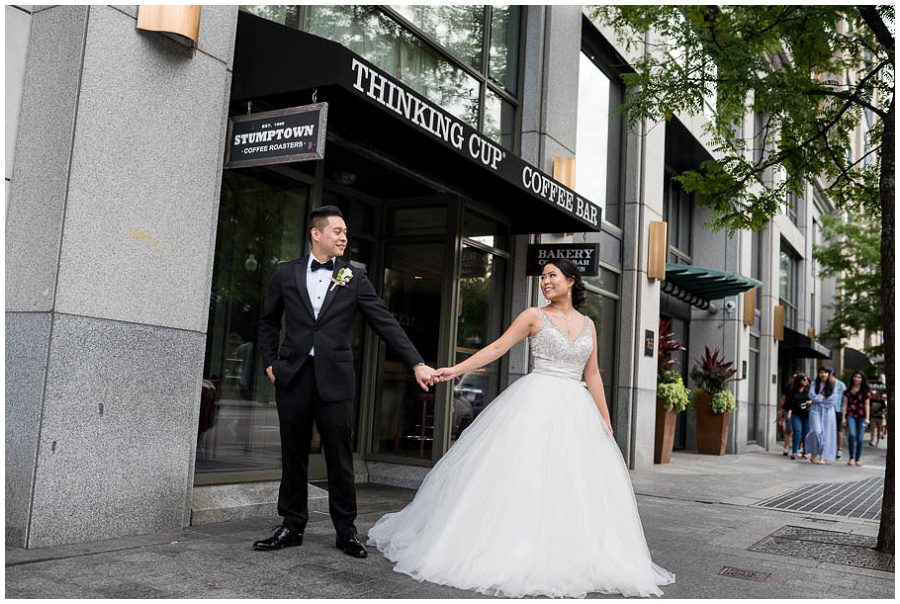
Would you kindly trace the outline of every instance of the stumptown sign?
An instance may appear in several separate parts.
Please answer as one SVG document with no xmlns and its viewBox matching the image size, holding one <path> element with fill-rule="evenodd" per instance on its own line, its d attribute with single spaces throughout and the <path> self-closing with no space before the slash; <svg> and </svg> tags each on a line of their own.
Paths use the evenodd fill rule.
<svg viewBox="0 0 900 604">
<path fill-rule="evenodd" d="M 229 123 L 225 162 L 226 167 L 233 168 L 322 159 L 324 155 L 327 119 L 327 102 L 230 118 Z"/>
</svg>

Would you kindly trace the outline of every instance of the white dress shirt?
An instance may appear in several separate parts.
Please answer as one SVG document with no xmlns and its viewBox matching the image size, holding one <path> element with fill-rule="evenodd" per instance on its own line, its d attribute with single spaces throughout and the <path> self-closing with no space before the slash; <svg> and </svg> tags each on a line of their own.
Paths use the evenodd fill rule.
<svg viewBox="0 0 900 604">
<path fill-rule="evenodd" d="M 326 269 L 322 268 L 315 271 L 311 271 L 311 265 L 315 256 L 310 253 L 307 266 L 306 283 L 315 316 L 317 319 L 329 286 L 331 282 L 332 273 Z M 314 346 L 309 351 L 309 356 L 314 356 Z M 335 261 L 334 257 L 328 260 Z"/>
</svg>

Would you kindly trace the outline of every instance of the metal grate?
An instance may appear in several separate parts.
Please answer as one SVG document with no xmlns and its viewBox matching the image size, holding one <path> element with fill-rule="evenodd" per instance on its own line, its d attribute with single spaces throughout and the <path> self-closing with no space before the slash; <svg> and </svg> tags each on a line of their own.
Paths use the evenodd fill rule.
<svg viewBox="0 0 900 604">
<path fill-rule="evenodd" d="M 864 480 L 838 483 L 819 483 L 805 486 L 786 494 L 759 501 L 755 505 L 762 507 L 846 517 L 858 518 L 878 521 L 881 517 L 882 497 L 884 486 L 884 477 L 873 477 Z"/>
<path fill-rule="evenodd" d="M 844 533 L 815 528 L 792 526 L 784 526 L 747 549 L 753 551 L 795 557 L 812 559 L 824 562 L 893 572 L 894 568 L 893 556 L 875 551 L 876 538 L 864 535 Z"/>
<path fill-rule="evenodd" d="M 748 570 L 728 566 L 724 566 L 718 573 L 718 575 L 723 576 L 759 582 L 765 582 L 771 575 L 771 573 Z"/>
</svg>

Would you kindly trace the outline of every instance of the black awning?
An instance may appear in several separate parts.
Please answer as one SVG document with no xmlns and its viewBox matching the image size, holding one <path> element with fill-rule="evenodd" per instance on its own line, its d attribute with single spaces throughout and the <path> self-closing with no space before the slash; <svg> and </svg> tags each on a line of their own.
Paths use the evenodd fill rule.
<svg viewBox="0 0 900 604">
<path fill-rule="evenodd" d="M 814 339 L 785 326 L 784 331 L 784 339 L 780 342 L 780 346 L 787 350 L 788 354 L 795 358 L 831 359 L 831 351 Z"/>
<path fill-rule="evenodd" d="M 342 45 L 241 11 L 239 16 L 232 85 L 232 102 L 261 101 L 278 108 L 311 103 L 313 91 L 318 102 L 329 102 L 328 129 L 339 131 L 343 137 L 359 140 L 417 169 L 422 167 L 448 182 L 460 183 L 509 214 L 514 232 L 522 233 L 599 231 L 601 208 L 571 190 Z"/>
</svg>

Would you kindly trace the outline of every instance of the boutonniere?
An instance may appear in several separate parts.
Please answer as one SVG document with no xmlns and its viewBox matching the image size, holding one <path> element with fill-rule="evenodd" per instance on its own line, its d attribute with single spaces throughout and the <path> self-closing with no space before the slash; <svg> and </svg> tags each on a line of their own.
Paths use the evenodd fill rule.
<svg viewBox="0 0 900 604">
<path fill-rule="evenodd" d="M 343 287 L 347 285 L 353 276 L 352 271 L 349 267 L 342 267 L 338 272 L 336 276 L 332 278 L 332 285 L 329 291 L 333 291 L 335 287 L 339 286 Z"/>
</svg>

